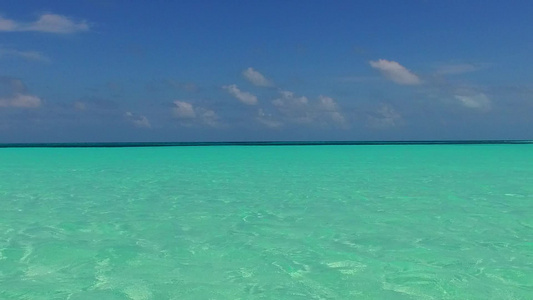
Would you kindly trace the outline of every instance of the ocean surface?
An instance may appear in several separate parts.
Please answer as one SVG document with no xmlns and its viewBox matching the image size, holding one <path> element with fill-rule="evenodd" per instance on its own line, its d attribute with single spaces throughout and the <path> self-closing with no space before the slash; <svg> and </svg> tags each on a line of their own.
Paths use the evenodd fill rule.
<svg viewBox="0 0 533 300">
<path fill-rule="evenodd" d="M 177 147 L 0 148 L 0 299 L 374 299 L 533 299 L 533 144 L 346 145 L 268 146 L 232 145 Z"/>
</svg>

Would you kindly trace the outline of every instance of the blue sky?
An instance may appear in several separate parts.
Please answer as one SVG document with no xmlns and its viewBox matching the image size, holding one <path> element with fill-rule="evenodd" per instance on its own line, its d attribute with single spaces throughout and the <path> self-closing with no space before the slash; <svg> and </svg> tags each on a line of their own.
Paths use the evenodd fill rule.
<svg viewBox="0 0 533 300">
<path fill-rule="evenodd" d="M 137 1 L 99 0 L 59 1 L 12 1 L 0 6 L 0 142 L 229 141 L 294 140 L 424 140 L 447 139 L 533 139 L 533 22 L 530 15 L 533 5 L 532 1 L 439 1 L 435 0 L 387 1 Z"/>
</svg>

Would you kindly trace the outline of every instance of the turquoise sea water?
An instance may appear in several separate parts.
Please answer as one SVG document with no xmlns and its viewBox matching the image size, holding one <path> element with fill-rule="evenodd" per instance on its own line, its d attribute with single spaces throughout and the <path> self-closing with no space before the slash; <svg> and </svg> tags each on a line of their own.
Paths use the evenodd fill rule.
<svg viewBox="0 0 533 300">
<path fill-rule="evenodd" d="M 0 148 L 0 299 L 388 299 L 533 299 L 533 144 L 517 145 L 262 146 L 166 147 L 127 148 Z"/>
</svg>

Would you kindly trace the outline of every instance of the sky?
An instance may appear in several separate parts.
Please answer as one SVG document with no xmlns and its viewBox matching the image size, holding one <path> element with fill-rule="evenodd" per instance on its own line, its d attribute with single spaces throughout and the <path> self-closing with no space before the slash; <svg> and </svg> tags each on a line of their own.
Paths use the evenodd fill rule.
<svg viewBox="0 0 533 300">
<path fill-rule="evenodd" d="M 88 0 L 67 1 L 1 0 L 0 5 L 0 143 L 101 142 L 312 141 L 461 140 L 496 139 L 533 139 L 533 1 L 454 0 L 298 1 L 193 0 L 164 1 Z"/>
</svg>

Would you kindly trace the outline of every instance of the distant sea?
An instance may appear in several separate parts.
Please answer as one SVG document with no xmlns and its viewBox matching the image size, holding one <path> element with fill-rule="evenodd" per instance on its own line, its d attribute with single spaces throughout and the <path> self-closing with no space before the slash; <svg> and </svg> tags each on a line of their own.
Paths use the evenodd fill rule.
<svg viewBox="0 0 533 300">
<path fill-rule="evenodd" d="M 322 299 L 533 299 L 533 143 L 525 141 L 435 142 L 243 143 L 117 144 L 70 144 L 0 145 L 0 299 Z"/>
</svg>

